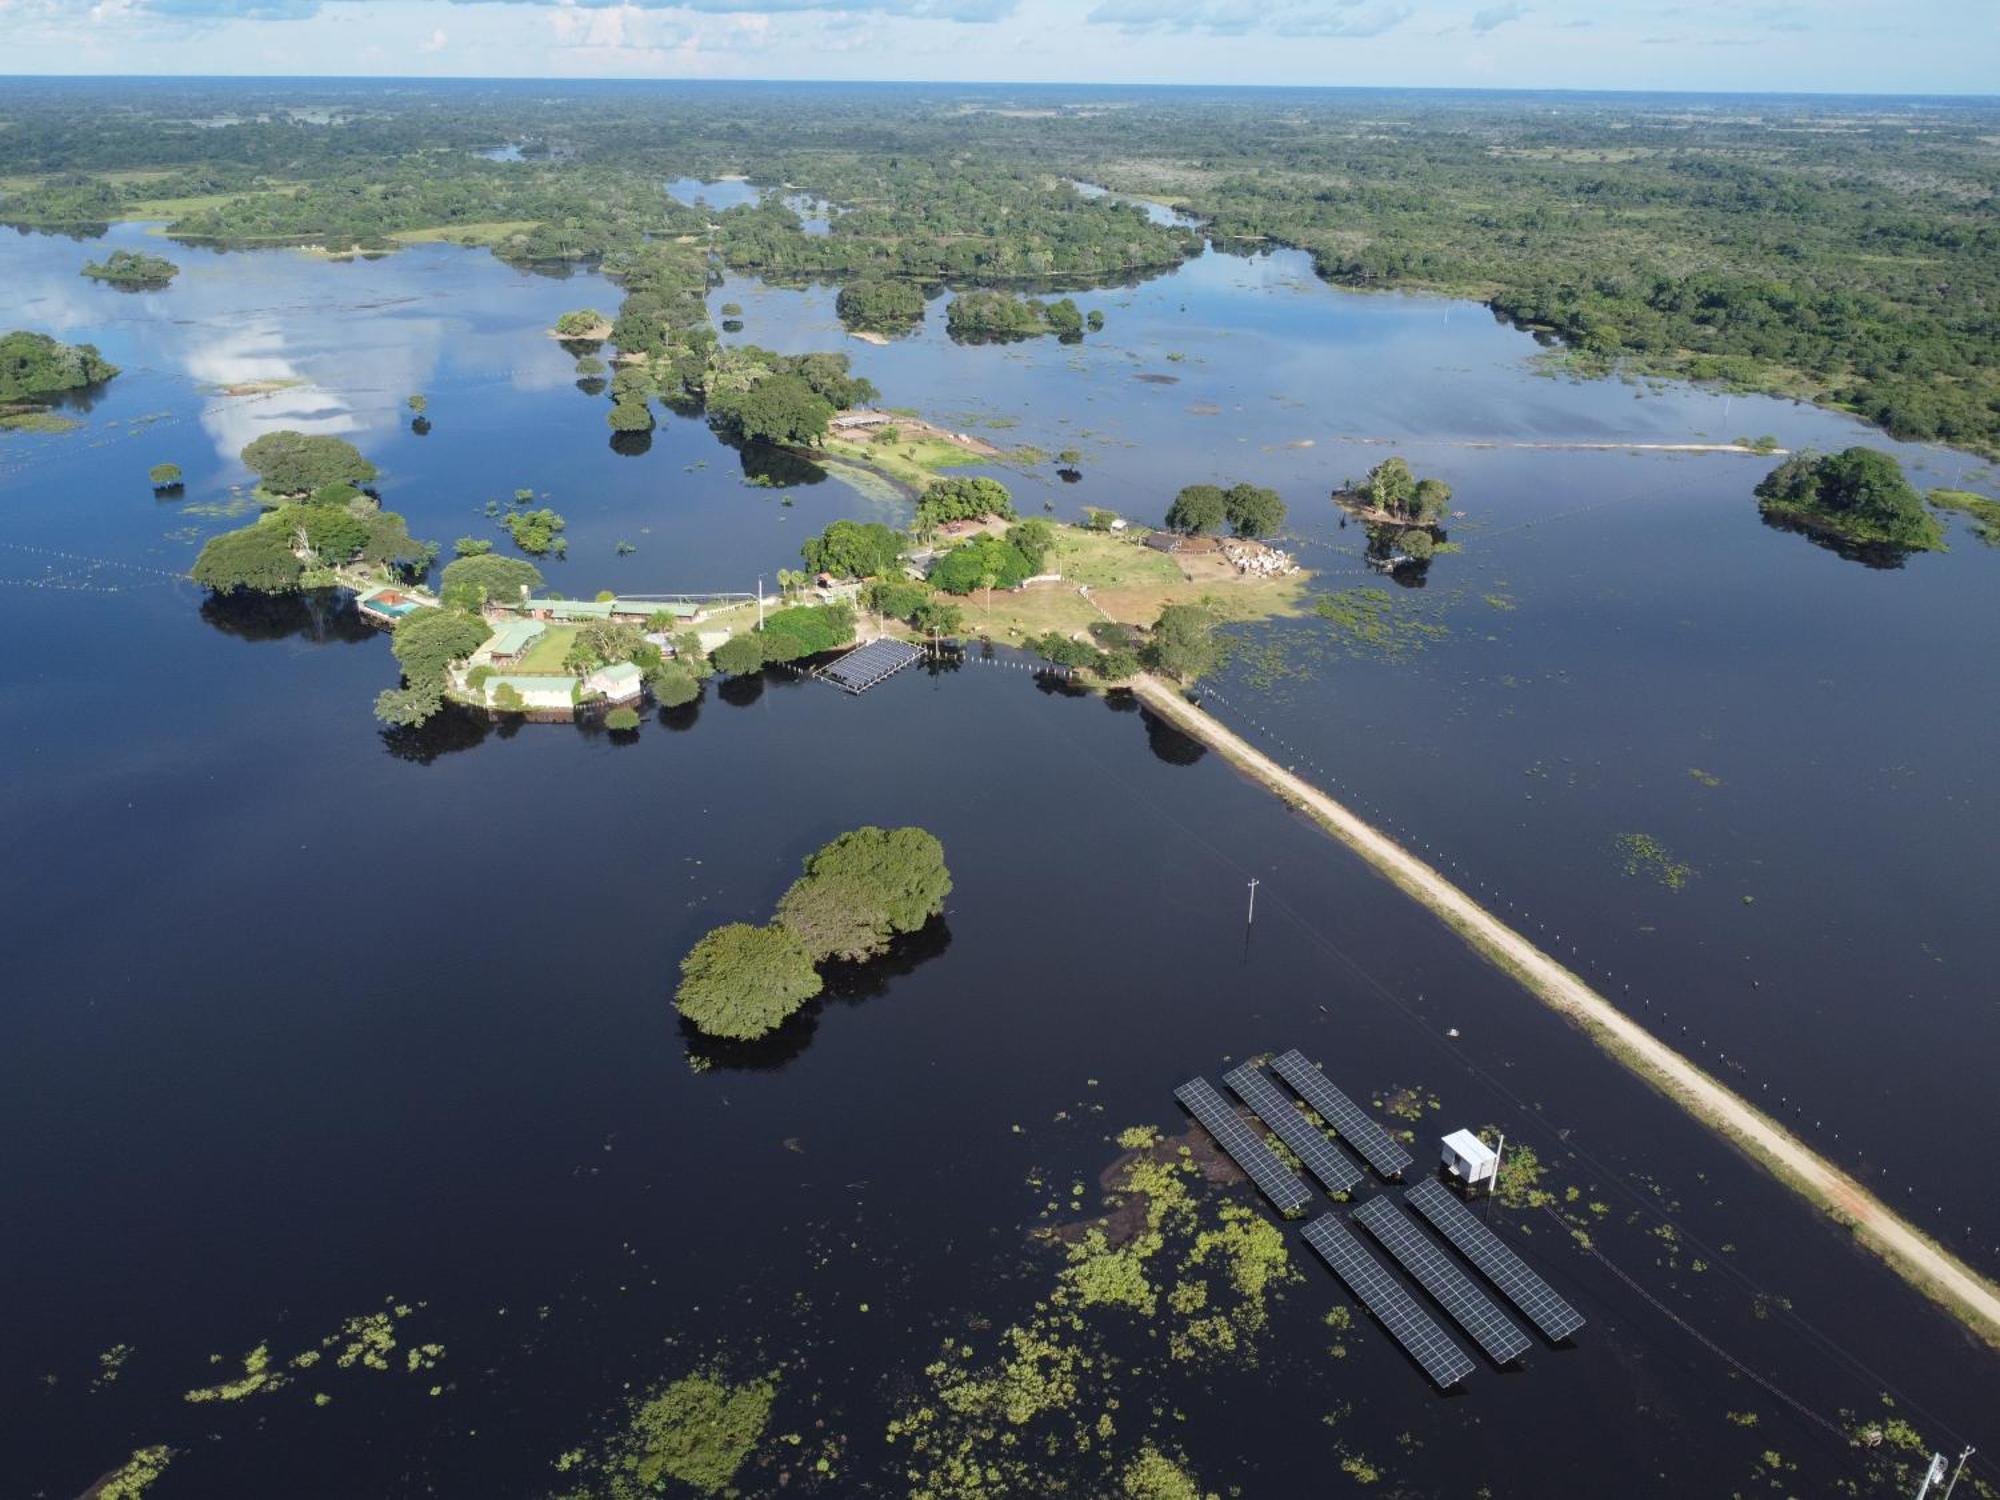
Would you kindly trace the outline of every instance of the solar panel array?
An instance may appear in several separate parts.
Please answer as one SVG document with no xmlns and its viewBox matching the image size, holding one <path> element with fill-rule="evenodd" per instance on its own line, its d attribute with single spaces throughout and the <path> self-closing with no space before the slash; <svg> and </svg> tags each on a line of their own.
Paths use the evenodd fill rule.
<svg viewBox="0 0 2000 1500">
<path fill-rule="evenodd" d="M 1437 1180 L 1427 1180 L 1409 1189 L 1404 1195 L 1429 1223 L 1509 1299 L 1551 1342 L 1560 1342 L 1584 1326 L 1585 1319 Z"/>
<path fill-rule="evenodd" d="M 1497 1364 L 1509 1364 L 1529 1348 L 1532 1341 L 1405 1215 L 1389 1199 L 1375 1197 L 1352 1215 Z"/>
<path fill-rule="evenodd" d="M 1224 1075 L 1225 1084 L 1245 1102 L 1300 1159 L 1306 1170 L 1330 1192 L 1345 1192 L 1362 1182 L 1364 1174 L 1322 1131 L 1307 1121 L 1292 1102 L 1256 1066 L 1245 1062 Z"/>
<path fill-rule="evenodd" d="M 922 652 L 908 644 L 885 637 L 862 645 L 821 669 L 819 675 L 850 693 L 858 694 L 877 684 L 922 656 Z"/>
<path fill-rule="evenodd" d="M 1412 1163 L 1412 1155 L 1360 1109 L 1295 1048 L 1274 1059 L 1271 1066 L 1346 1142 L 1355 1148 L 1378 1174 L 1393 1178 Z"/>
<path fill-rule="evenodd" d="M 1330 1212 L 1312 1221 L 1303 1231 L 1308 1243 L 1422 1368 L 1440 1389 L 1450 1389 L 1474 1370 L 1474 1364 Z"/>
<path fill-rule="evenodd" d="M 1267 1145 L 1203 1078 L 1196 1077 L 1176 1089 L 1175 1095 L 1277 1208 L 1288 1215 L 1306 1207 L 1312 1195 L 1302 1180 L 1287 1169 Z"/>
</svg>

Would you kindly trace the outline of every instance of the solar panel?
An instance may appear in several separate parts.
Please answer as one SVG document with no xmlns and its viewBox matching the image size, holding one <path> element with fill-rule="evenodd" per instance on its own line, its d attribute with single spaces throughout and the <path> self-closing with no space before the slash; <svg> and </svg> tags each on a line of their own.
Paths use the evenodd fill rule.
<svg viewBox="0 0 2000 1500">
<path fill-rule="evenodd" d="M 1294 1104 L 1253 1065 L 1245 1062 L 1224 1075 L 1225 1084 L 1245 1102 L 1300 1159 L 1306 1170 L 1330 1192 L 1345 1192 L 1363 1181 L 1363 1173 L 1322 1131 L 1307 1121 Z"/>
<path fill-rule="evenodd" d="M 1474 1370 L 1473 1363 L 1333 1215 L 1328 1212 L 1313 1220 L 1303 1231 L 1308 1243 L 1412 1357 L 1440 1389 L 1450 1389 Z"/>
<path fill-rule="evenodd" d="M 1289 1215 L 1304 1208 L 1312 1196 L 1304 1183 L 1284 1166 L 1268 1146 L 1221 1097 L 1205 1079 L 1197 1077 L 1180 1086 L 1174 1094 L 1280 1211 Z"/>
<path fill-rule="evenodd" d="M 1376 1197 L 1354 1212 L 1353 1216 L 1497 1364 L 1509 1364 L 1529 1348 L 1531 1341 L 1424 1233 L 1388 1199 Z"/>
<path fill-rule="evenodd" d="M 819 676 L 851 693 L 858 694 L 877 684 L 922 656 L 921 651 L 905 643 L 888 638 L 880 638 L 856 648 L 820 670 Z"/>
<path fill-rule="evenodd" d="M 1383 1177 L 1394 1177 L 1411 1164 L 1414 1157 L 1327 1079 L 1319 1069 L 1294 1048 L 1273 1060 L 1272 1068 L 1350 1145 Z"/>
<path fill-rule="evenodd" d="M 1552 1342 L 1561 1342 L 1583 1327 L 1586 1320 L 1438 1181 L 1427 1180 L 1409 1189 L 1404 1196 L 1430 1223 Z"/>
</svg>

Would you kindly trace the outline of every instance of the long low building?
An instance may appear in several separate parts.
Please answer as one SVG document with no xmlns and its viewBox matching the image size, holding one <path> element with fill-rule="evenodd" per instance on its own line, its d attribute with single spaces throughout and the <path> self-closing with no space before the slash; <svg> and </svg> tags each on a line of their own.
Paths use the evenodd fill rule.
<svg viewBox="0 0 2000 1500">
<path fill-rule="evenodd" d="M 572 676 L 532 674 L 516 675 L 495 675 L 486 679 L 484 685 L 485 700 L 488 706 L 499 707 L 498 699 L 503 688 L 511 689 L 519 700 L 519 707 L 525 711 L 573 711 L 578 679 Z"/>
</svg>

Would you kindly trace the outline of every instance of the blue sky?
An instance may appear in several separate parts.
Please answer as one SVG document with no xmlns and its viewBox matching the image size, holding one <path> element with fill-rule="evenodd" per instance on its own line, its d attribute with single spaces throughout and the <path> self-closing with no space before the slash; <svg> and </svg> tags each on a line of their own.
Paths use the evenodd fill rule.
<svg viewBox="0 0 2000 1500">
<path fill-rule="evenodd" d="M 0 0 L 0 70 L 22 73 L 193 73 L 1127 82 L 1983 93 L 2000 92 L 2000 0 L 1695 0 L 1651 4 L 1620 0 L 686 0 L 43 0 Z"/>
</svg>

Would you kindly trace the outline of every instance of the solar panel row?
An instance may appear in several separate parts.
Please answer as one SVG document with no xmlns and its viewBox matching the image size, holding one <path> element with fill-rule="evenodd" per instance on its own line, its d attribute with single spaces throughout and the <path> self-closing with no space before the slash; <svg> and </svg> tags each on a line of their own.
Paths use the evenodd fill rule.
<svg viewBox="0 0 2000 1500">
<path fill-rule="evenodd" d="M 1180 1086 L 1174 1094 L 1281 1212 L 1289 1215 L 1304 1208 L 1311 1199 L 1310 1189 L 1294 1174 L 1286 1169 L 1262 1138 L 1252 1130 L 1204 1078 L 1195 1078 Z"/>
<path fill-rule="evenodd" d="M 1582 1328 L 1586 1320 L 1437 1180 L 1427 1180 L 1405 1191 L 1406 1200 L 1552 1342 L 1560 1342 Z"/>
<path fill-rule="evenodd" d="M 1330 1192 L 1347 1192 L 1363 1180 L 1363 1173 L 1322 1131 L 1310 1123 L 1284 1094 L 1255 1066 L 1245 1062 L 1224 1075 L 1224 1081 L 1300 1159 L 1306 1170 Z"/>
<path fill-rule="evenodd" d="M 1353 1146 L 1377 1173 L 1387 1178 L 1400 1174 L 1413 1160 L 1411 1154 L 1359 1108 L 1295 1048 L 1272 1060 L 1272 1069 L 1318 1113 L 1339 1136 Z"/>
<path fill-rule="evenodd" d="M 1473 1363 L 1330 1212 L 1310 1222 L 1303 1232 L 1309 1244 L 1441 1389 L 1450 1389 L 1473 1371 Z"/>
<path fill-rule="evenodd" d="M 1531 1341 L 1425 1234 L 1387 1198 L 1377 1197 L 1352 1215 L 1497 1364 L 1509 1364 L 1529 1348 Z"/>
</svg>

